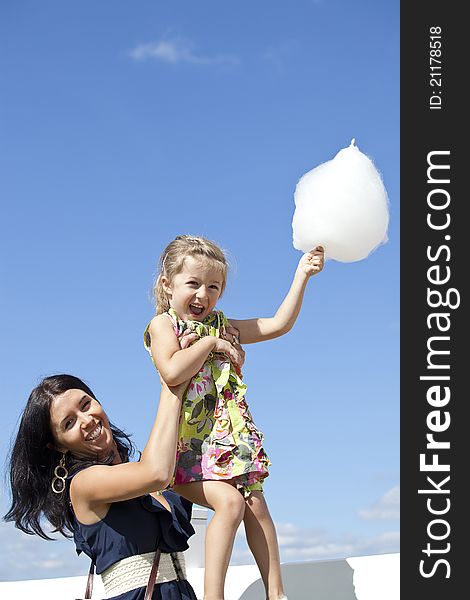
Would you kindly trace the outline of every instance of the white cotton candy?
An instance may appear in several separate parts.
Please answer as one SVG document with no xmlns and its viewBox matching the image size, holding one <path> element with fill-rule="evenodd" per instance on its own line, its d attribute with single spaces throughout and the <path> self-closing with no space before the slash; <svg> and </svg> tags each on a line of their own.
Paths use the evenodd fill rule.
<svg viewBox="0 0 470 600">
<path fill-rule="evenodd" d="M 325 247 L 325 257 L 345 262 L 357 261 L 365 258 L 378 246 L 387 241 L 387 231 L 389 218 L 387 194 L 380 175 L 369 158 L 358 149 L 353 138 L 350 146 L 339 151 L 333 159 L 322 164 L 303 175 L 297 184 L 294 197 L 295 207 L 292 225 L 293 231 L 293 244 L 296 249 L 307 252 L 319 245 Z"/>
</svg>

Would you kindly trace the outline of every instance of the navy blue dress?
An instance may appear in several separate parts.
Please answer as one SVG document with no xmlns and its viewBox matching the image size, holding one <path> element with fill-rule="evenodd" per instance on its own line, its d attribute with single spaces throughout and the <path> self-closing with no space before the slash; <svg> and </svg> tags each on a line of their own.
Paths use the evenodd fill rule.
<svg viewBox="0 0 470 600">
<path fill-rule="evenodd" d="M 135 555 L 155 551 L 158 547 L 163 553 L 180 552 L 188 548 L 187 539 L 195 533 L 190 521 L 191 517 L 192 503 L 171 491 L 164 491 L 163 495 L 171 508 L 171 513 L 149 494 L 144 496 L 112 504 L 106 516 L 96 524 L 88 525 L 76 521 L 74 536 L 77 553 L 83 552 L 95 561 L 97 575 L 101 573 L 119 560 Z M 197 600 L 195 593 L 188 581 L 182 580 L 176 580 L 155 585 L 152 600 Z M 143 600 L 146 586 L 112 597 L 116 600 Z"/>
</svg>

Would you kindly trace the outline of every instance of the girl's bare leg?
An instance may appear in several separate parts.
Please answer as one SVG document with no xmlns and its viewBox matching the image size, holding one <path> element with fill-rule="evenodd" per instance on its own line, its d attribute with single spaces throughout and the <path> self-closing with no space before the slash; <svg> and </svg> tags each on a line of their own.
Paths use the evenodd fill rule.
<svg viewBox="0 0 470 600">
<path fill-rule="evenodd" d="M 194 503 L 213 509 L 214 514 L 207 528 L 205 544 L 204 600 L 224 600 L 224 586 L 226 574 L 232 551 L 235 535 L 244 515 L 245 509 L 245 502 L 243 496 L 230 483 L 223 481 L 203 481 L 173 486 L 175 491 Z"/>
<path fill-rule="evenodd" d="M 275 527 L 269 512 L 263 493 L 259 491 L 253 491 L 245 501 L 245 508 L 244 523 L 248 544 L 254 556 L 262 577 L 266 592 L 266 597 L 270 600 L 277 600 L 284 597 L 280 563 L 279 549 Z"/>
</svg>

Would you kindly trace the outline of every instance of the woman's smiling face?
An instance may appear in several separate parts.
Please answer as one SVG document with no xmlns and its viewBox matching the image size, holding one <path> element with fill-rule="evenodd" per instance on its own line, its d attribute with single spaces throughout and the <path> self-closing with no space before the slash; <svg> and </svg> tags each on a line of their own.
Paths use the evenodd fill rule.
<svg viewBox="0 0 470 600">
<path fill-rule="evenodd" d="M 107 458 L 116 448 L 113 436 L 107 416 L 99 402 L 82 390 L 76 389 L 70 389 L 53 399 L 50 409 L 51 429 L 55 442 L 56 449 L 62 452 L 68 451 L 79 457 L 88 457 L 100 460 Z M 119 461 L 119 455 L 116 451 L 115 460 Z"/>
</svg>

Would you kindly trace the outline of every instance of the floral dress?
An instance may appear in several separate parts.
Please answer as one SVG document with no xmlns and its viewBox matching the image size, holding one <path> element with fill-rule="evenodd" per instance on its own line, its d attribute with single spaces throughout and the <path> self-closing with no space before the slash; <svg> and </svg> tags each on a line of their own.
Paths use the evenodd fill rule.
<svg viewBox="0 0 470 600">
<path fill-rule="evenodd" d="M 205 480 L 231 480 L 246 498 L 253 490 L 262 490 L 263 481 L 268 475 L 269 460 L 263 448 L 263 435 L 255 426 L 245 399 L 246 386 L 230 362 L 224 355 L 211 353 L 197 374 L 193 376 L 183 397 L 177 448 L 176 467 L 172 485 Z M 179 339 L 187 329 L 197 334 L 201 338 L 207 335 L 220 337 L 228 323 L 222 311 L 215 310 L 201 322 L 191 320 L 185 321 L 181 320 L 174 309 L 170 309 L 167 314 L 172 323 L 176 335 Z M 144 344 L 149 353 L 151 342 L 148 325 L 144 335 Z"/>
</svg>

